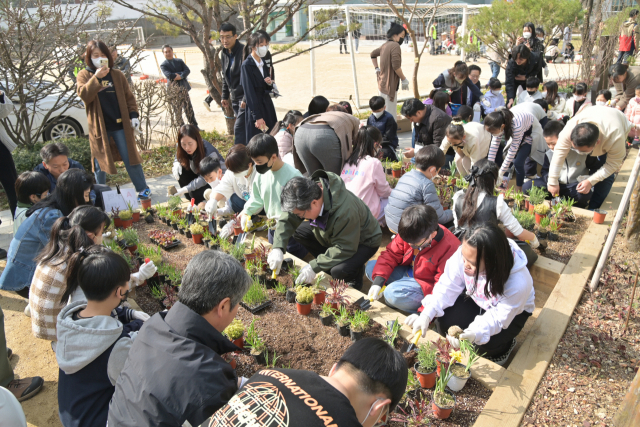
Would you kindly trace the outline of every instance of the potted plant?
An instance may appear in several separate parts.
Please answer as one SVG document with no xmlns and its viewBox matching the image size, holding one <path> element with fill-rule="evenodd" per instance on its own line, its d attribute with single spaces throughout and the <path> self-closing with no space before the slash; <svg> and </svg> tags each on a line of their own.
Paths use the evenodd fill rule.
<svg viewBox="0 0 640 427">
<path fill-rule="evenodd" d="M 245 308 L 253 313 L 257 312 L 267 307 L 270 303 L 270 302 L 266 288 L 255 278 L 253 278 L 252 283 L 247 292 L 243 297 L 241 303 Z"/>
<path fill-rule="evenodd" d="M 422 426 L 428 426 L 430 423 L 429 415 L 431 414 L 431 410 L 427 401 L 419 398 L 409 400 L 404 408 L 400 405 L 397 406 L 396 411 L 391 414 L 389 420 L 400 423 L 404 426 L 409 426 L 413 427 Z"/>
<path fill-rule="evenodd" d="M 558 235 L 556 234 L 559 227 L 557 222 L 555 221 L 551 221 L 548 229 L 549 231 L 547 235 L 547 239 L 551 241 L 557 241 L 558 239 Z"/>
<path fill-rule="evenodd" d="M 477 353 L 473 344 L 465 340 L 460 340 L 460 344 L 461 352 L 452 352 L 452 362 L 455 362 L 451 365 L 450 370 L 452 375 L 447 384 L 447 387 L 454 392 L 456 392 L 462 389 L 470 377 L 470 368 L 481 357 Z M 461 363 L 461 353 L 466 353 L 467 359 L 466 365 Z"/>
<path fill-rule="evenodd" d="M 237 236 L 243 233 L 241 226 L 240 213 L 237 213 L 233 215 L 234 227 L 233 226 L 234 235 Z"/>
<path fill-rule="evenodd" d="M 192 237 L 193 242 L 196 244 L 201 244 L 203 236 L 204 230 L 202 226 L 196 223 L 190 226 L 190 230 Z"/>
<path fill-rule="evenodd" d="M 111 217 L 112 215 L 114 227 L 119 228 L 123 227 L 122 226 L 122 221 L 119 216 L 119 208 L 113 208 L 112 206 L 111 213 L 112 211 Z"/>
<path fill-rule="evenodd" d="M 330 288 L 328 293 L 326 297 L 326 301 L 331 304 L 333 309 L 337 309 L 348 302 L 349 302 L 349 298 L 346 294 L 346 291 L 349 285 L 343 280 L 334 280 L 330 280 Z"/>
<path fill-rule="evenodd" d="M 435 417 L 439 419 L 445 419 L 449 417 L 455 406 L 455 397 L 452 392 L 445 389 L 452 375 L 450 371 L 450 363 L 445 362 L 441 362 L 441 373 L 436 382 L 432 402 L 432 410 Z"/>
<path fill-rule="evenodd" d="M 119 219 L 121 220 L 122 228 L 129 228 L 132 226 L 133 220 L 133 216 L 131 212 L 127 210 L 125 210 L 119 213 Z"/>
<path fill-rule="evenodd" d="M 435 386 L 436 380 L 436 348 L 429 344 L 424 344 L 419 347 L 417 357 L 418 361 L 415 363 L 414 367 L 419 382 L 422 388 L 431 388 Z"/>
<path fill-rule="evenodd" d="M 333 318 L 334 312 L 330 304 L 326 303 L 324 303 L 323 305 L 322 303 L 321 311 L 319 315 L 321 319 L 322 324 L 325 326 L 330 326 Z"/>
<path fill-rule="evenodd" d="M 255 260 L 257 256 L 254 249 L 255 245 L 255 241 L 256 235 L 254 234 L 252 238 L 250 246 L 245 248 L 244 255 L 245 262 L 251 260 Z"/>
<path fill-rule="evenodd" d="M 182 201 L 180 197 L 181 196 L 170 196 L 167 202 L 167 205 L 169 212 L 176 216 L 181 217 L 182 212 L 180 208 L 181 203 Z"/>
<path fill-rule="evenodd" d="M 295 289 L 291 288 L 289 288 L 286 292 L 286 300 L 290 303 L 295 303 L 296 293 Z M 293 265 L 295 266 L 291 269 L 291 273 L 292 283 L 294 283 L 295 285 L 296 280 L 299 275 L 301 271 L 300 267 Z"/>
<path fill-rule="evenodd" d="M 244 326 L 240 319 L 234 319 L 231 324 L 224 329 L 223 334 L 227 336 L 236 346 L 240 348 L 244 348 L 244 338 L 243 340 L 244 332 Z"/>
<path fill-rule="evenodd" d="M 311 308 L 311 304 L 314 298 L 314 291 L 309 287 L 296 287 L 296 307 L 299 314 L 304 315 L 309 315 Z"/>
<path fill-rule="evenodd" d="M 398 162 L 393 162 L 391 166 L 392 170 L 392 176 L 395 178 L 400 178 L 402 175 L 402 162 Z"/>
<path fill-rule="evenodd" d="M 132 228 L 122 229 L 118 234 L 120 239 L 124 240 L 127 250 L 133 255 L 135 255 L 135 251 L 137 250 L 139 241 L 139 237 L 137 231 Z"/>
<path fill-rule="evenodd" d="M 250 353 L 255 359 L 258 364 L 266 364 L 265 355 L 266 346 L 263 340 L 259 337 L 258 332 L 255 327 L 255 319 L 253 319 L 247 331 L 247 335 L 246 342 L 248 347 L 250 347 Z"/>
<path fill-rule="evenodd" d="M 595 209 L 594 212 L 593 219 L 594 223 L 599 224 L 603 224 L 608 213 L 609 212 L 599 209 Z"/>
<path fill-rule="evenodd" d="M 386 329 L 382 339 L 392 347 L 394 347 L 400 330 L 402 326 L 397 317 L 394 321 L 387 321 Z"/>
<path fill-rule="evenodd" d="M 515 191 L 513 195 L 513 206 L 519 208 L 517 209 L 522 209 L 524 204 L 524 194 L 521 192 Z"/>
<path fill-rule="evenodd" d="M 334 314 L 336 325 L 340 335 L 347 338 L 350 334 L 349 327 L 350 321 L 350 317 L 348 312 L 345 306 L 343 304 L 338 312 Z"/>
<path fill-rule="evenodd" d="M 550 209 L 548 205 L 546 203 L 542 202 L 543 203 L 534 206 L 535 218 L 536 224 L 540 224 L 540 222 L 542 218 L 546 218 L 548 214 Z"/>
<path fill-rule="evenodd" d="M 128 209 L 132 214 L 133 223 L 134 222 L 138 222 L 140 219 L 140 210 L 138 209 L 134 209 L 131 203 L 127 201 L 127 205 Z"/>
<path fill-rule="evenodd" d="M 532 186 L 529 192 L 529 210 L 531 213 L 533 209 L 530 205 L 536 206 L 542 204 L 548 195 L 547 191 L 541 187 Z"/>
<path fill-rule="evenodd" d="M 537 234 L 539 238 L 546 239 L 548 234 L 548 230 L 550 223 L 550 222 L 549 218 L 545 217 L 543 217 L 540 221 L 538 225 L 538 230 Z"/>
<path fill-rule="evenodd" d="M 514 218 L 515 217 L 523 228 L 530 231 L 532 230 L 535 224 L 535 218 L 534 214 L 523 210 L 517 210 L 517 209 L 513 211 Z"/>
<path fill-rule="evenodd" d="M 364 332 L 368 326 L 370 320 L 370 316 L 365 312 L 360 310 L 356 310 L 353 315 L 350 319 L 350 336 L 352 341 L 356 341 L 362 338 Z"/>
<path fill-rule="evenodd" d="M 562 203 L 561 201 L 562 209 L 562 214 L 561 218 L 563 221 L 570 222 L 574 222 L 575 220 L 575 216 L 572 211 L 572 207 L 575 203 L 574 199 L 568 198 L 563 198 Z"/>
<path fill-rule="evenodd" d="M 316 276 L 315 282 L 312 287 L 314 294 L 313 303 L 316 305 L 320 305 L 324 304 L 326 295 L 326 289 L 321 283 L 324 279 L 324 273 L 321 273 Z"/>
<path fill-rule="evenodd" d="M 149 197 L 141 197 L 139 198 L 141 205 L 142 209 L 147 209 L 151 208 L 151 198 Z"/>
</svg>

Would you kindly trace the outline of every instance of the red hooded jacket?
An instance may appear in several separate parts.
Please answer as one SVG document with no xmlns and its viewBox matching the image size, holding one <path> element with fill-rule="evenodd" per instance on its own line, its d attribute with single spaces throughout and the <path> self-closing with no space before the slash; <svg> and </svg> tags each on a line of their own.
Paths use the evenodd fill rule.
<svg viewBox="0 0 640 427">
<path fill-rule="evenodd" d="M 456 251 L 460 247 L 460 242 L 445 226 L 439 225 L 440 228 L 430 247 L 422 249 L 416 256 L 413 269 L 414 277 L 421 287 L 425 296 L 431 294 L 434 286 L 444 271 L 446 262 Z M 372 275 L 372 280 L 380 276 L 387 280 L 397 266 L 408 266 L 412 263 L 414 249 L 398 235 L 397 235 L 380 255 L 377 260 Z"/>
</svg>

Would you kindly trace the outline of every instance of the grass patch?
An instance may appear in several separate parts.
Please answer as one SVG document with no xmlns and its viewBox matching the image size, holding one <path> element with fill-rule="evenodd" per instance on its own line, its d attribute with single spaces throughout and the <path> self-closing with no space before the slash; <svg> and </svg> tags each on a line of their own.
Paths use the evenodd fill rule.
<svg viewBox="0 0 640 427">
<path fill-rule="evenodd" d="M 265 286 L 261 285 L 258 279 L 254 278 L 250 287 L 247 293 L 243 296 L 243 301 L 247 306 L 252 307 L 262 304 L 268 300 L 268 296 Z"/>
</svg>

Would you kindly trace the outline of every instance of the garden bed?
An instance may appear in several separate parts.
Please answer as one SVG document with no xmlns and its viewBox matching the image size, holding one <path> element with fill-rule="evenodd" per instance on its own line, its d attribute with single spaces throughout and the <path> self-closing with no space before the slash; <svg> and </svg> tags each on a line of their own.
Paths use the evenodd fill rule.
<svg viewBox="0 0 640 427">
<path fill-rule="evenodd" d="M 570 259 L 592 220 L 591 219 L 577 214 L 575 222 L 565 222 L 557 232 L 559 239 L 558 241 L 551 241 L 547 240 L 547 247 L 545 251 L 536 250 L 537 253 L 553 260 L 566 264 Z"/>
</svg>

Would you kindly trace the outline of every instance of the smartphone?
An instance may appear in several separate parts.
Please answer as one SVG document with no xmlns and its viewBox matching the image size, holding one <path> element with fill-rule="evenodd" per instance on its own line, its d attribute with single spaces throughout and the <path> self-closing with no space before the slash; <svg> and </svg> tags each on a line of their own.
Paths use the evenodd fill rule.
<svg viewBox="0 0 640 427">
<path fill-rule="evenodd" d="M 100 61 L 100 66 L 103 67 L 108 67 L 108 65 L 109 63 L 107 58 L 101 58 Z"/>
</svg>

